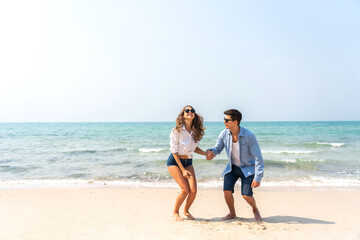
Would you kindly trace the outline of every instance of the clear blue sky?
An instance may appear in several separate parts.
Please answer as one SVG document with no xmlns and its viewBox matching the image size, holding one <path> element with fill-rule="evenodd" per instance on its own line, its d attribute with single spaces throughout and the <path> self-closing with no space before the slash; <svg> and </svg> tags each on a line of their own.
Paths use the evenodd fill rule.
<svg viewBox="0 0 360 240">
<path fill-rule="evenodd" d="M 208 121 L 221 121 L 224 109 L 237 108 L 243 113 L 244 121 L 259 121 L 360 120 L 360 1 L 350 0 L 289 1 L 285 0 L 263 1 L 175 1 L 171 0 L 153 1 L 148 0 L 108 1 L 0 1 L 0 122 L 27 121 L 174 121 L 181 108 L 190 103 Z"/>
</svg>

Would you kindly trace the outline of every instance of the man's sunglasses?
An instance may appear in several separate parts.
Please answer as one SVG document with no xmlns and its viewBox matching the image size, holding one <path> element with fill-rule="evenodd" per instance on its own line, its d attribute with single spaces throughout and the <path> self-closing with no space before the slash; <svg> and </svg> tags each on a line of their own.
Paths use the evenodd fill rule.
<svg viewBox="0 0 360 240">
<path fill-rule="evenodd" d="M 224 118 L 224 120 L 227 124 L 229 121 L 233 121 L 234 120 Z"/>
<path fill-rule="evenodd" d="M 189 113 L 191 110 L 191 113 L 195 113 L 195 110 L 193 109 L 189 110 L 191 109 L 185 109 L 184 112 Z"/>
</svg>

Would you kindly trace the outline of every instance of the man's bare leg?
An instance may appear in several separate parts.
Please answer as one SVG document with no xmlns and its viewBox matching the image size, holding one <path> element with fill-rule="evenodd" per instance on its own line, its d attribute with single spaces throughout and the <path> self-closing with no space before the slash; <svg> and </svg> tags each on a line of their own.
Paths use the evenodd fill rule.
<svg viewBox="0 0 360 240">
<path fill-rule="evenodd" d="M 243 197 L 252 208 L 254 216 L 255 221 L 257 222 L 262 221 L 262 219 L 259 211 L 256 205 L 256 201 L 255 201 L 254 197 L 247 196 L 243 195 Z"/>
<path fill-rule="evenodd" d="M 234 200 L 233 195 L 231 191 L 224 191 L 224 194 L 225 200 L 229 209 L 230 213 L 226 215 L 226 216 L 221 219 L 223 220 L 227 220 L 236 218 L 235 208 L 234 207 Z"/>
</svg>

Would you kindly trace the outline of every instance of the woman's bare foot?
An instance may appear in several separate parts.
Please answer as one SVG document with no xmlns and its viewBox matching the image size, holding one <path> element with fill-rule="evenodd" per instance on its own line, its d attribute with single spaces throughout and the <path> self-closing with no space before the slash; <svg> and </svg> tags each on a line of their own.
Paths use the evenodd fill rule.
<svg viewBox="0 0 360 240">
<path fill-rule="evenodd" d="M 176 221 L 183 221 L 183 220 L 179 214 L 180 213 L 174 213 L 173 215 Z"/>
<path fill-rule="evenodd" d="M 188 212 L 184 212 L 184 214 L 187 218 L 189 220 L 195 220 L 195 218 Z"/>
<path fill-rule="evenodd" d="M 236 215 L 234 214 L 228 213 L 230 214 L 228 214 L 224 217 L 220 219 L 224 221 L 226 220 L 233 219 L 237 218 L 236 217 Z"/>
<path fill-rule="evenodd" d="M 258 210 L 254 210 L 253 213 L 254 213 L 254 217 L 256 222 L 261 222 L 262 220 L 262 218 Z"/>
</svg>

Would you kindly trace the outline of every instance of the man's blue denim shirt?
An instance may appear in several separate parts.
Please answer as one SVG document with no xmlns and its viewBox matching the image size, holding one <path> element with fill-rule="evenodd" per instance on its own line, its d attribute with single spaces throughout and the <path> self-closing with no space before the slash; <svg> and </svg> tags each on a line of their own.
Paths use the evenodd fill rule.
<svg viewBox="0 0 360 240">
<path fill-rule="evenodd" d="M 255 136 L 252 132 L 242 127 L 241 126 L 238 141 L 240 151 L 240 167 L 245 177 L 255 174 L 254 179 L 255 181 L 260 182 L 263 176 L 264 170 L 264 161 L 262 156 L 261 151 Z M 213 151 L 215 155 L 220 154 L 225 147 L 227 153 L 228 159 L 228 163 L 222 175 L 223 176 L 228 173 L 232 171 L 231 150 L 232 152 L 232 137 L 231 133 L 229 129 L 226 129 L 220 133 L 215 146 L 209 149 Z"/>
</svg>

